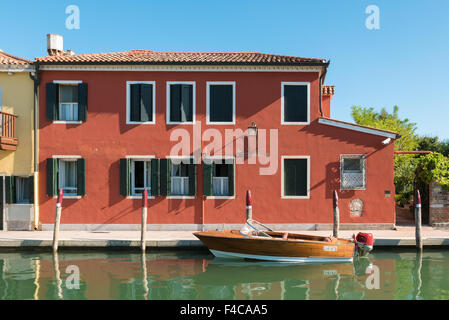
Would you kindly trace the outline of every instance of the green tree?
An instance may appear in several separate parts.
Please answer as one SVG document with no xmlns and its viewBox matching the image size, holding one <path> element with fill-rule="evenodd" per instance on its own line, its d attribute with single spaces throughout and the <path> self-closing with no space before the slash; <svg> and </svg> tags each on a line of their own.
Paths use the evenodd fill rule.
<svg viewBox="0 0 449 320">
<path fill-rule="evenodd" d="M 374 108 L 369 108 L 358 106 L 351 106 L 351 114 L 354 120 L 357 124 L 395 132 L 402 136 L 394 141 L 394 150 L 404 150 L 408 151 L 417 149 L 419 145 L 419 138 L 416 133 L 417 127 L 416 123 L 411 122 L 407 119 L 400 119 L 398 114 L 399 110 L 398 106 L 394 106 L 392 114 L 384 108 L 379 112 L 375 112 Z M 418 159 L 413 155 L 401 155 L 395 157 L 394 164 L 395 173 L 394 180 L 396 192 L 396 197 L 402 204 L 412 199 L 413 194 L 416 168 Z"/>
<path fill-rule="evenodd" d="M 417 149 L 420 150 L 436 152 L 440 153 L 448 158 L 449 154 L 449 144 L 448 140 L 443 141 L 439 141 L 439 137 L 435 137 L 423 136 L 424 137 L 419 137 L 418 141 L 418 145 Z"/>
<path fill-rule="evenodd" d="M 427 184 L 434 182 L 436 182 L 442 186 L 447 189 L 449 188 L 449 159 L 440 153 L 435 152 L 420 158 L 418 162 L 416 170 L 416 174 L 419 179 Z"/>
</svg>

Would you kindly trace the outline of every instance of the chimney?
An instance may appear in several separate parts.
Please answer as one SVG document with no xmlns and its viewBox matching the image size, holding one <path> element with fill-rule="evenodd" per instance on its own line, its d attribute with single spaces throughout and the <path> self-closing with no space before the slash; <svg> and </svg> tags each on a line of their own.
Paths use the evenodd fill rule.
<svg viewBox="0 0 449 320">
<path fill-rule="evenodd" d="M 63 46 L 63 38 L 61 35 L 57 34 L 47 34 L 47 51 L 50 56 L 61 55 L 65 54 L 64 53 Z"/>
<path fill-rule="evenodd" d="M 332 98 L 335 93 L 335 86 L 333 85 L 324 85 L 322 88 L 322 98 L 323 112 L 323 116 L 326 118 L 330 118 L 331 108 L 330 104 Z"/>
</svg>

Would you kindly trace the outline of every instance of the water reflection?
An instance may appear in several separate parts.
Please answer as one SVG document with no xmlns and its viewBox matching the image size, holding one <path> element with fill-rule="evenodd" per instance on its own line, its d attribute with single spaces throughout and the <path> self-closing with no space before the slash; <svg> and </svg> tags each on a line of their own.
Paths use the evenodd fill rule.
<svg viewBox="0 0 449 320">
<path fill-rule="evenodd" d="M 57 254 L 47 253 L 0 253 L 0 299 L 165 299 L 331 299 L 449 299 L 449 280 L 445 273 L 449 265 L 449 252 L 432 250 L 427 250 L 422 253 L 411 251 L 376 251 L 367 258 L 356 259 L 353 263 L 304 265 L 268 262 L 235 261 L 215 258 L 208 253 L 187 251 L 181 252 L 158 252 L 149 254 L 118 252 L 61 252 Z M 69 266 L 76 266 L 80 271 L 80 289 L 70 289 L 66 282 L 69 276 Z"/>
</svg>

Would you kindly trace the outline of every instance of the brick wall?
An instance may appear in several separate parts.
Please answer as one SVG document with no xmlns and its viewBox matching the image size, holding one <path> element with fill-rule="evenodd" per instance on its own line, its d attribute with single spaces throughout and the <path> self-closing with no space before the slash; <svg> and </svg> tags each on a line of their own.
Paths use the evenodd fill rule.
<svg viewBox="0 0 449 320">
<path fill-rule="evenodd" d="M 436 183 L 432 183 L 430 186 L 430 203 L 429 207 L 430 211 L 429 213 L 430 217 L 430 224 L 432 225 L 449 224 L 449 190 L 446 190 Z"/>
</svg>

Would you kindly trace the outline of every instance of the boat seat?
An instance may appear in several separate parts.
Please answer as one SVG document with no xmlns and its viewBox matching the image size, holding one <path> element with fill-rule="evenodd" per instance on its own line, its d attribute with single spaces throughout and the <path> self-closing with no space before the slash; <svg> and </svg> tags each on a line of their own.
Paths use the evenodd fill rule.
<svg viewBox="0 0 449 320">
<path fill-rule="evenodd" d="M 288 238 L 289 233 L 287 232 L 286 231 L 283 235 L 282 239 L 285 240 L 289 239 Z"/>
</svg>

